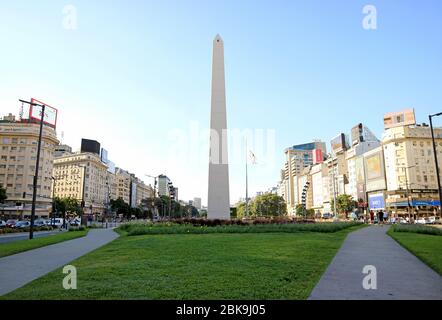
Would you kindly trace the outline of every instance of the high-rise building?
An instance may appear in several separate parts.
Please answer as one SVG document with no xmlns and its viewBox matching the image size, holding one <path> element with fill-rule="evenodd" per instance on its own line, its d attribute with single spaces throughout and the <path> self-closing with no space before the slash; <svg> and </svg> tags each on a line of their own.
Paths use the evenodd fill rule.
<svg viewBox="0 0 442 320">
<path fill-rule="evenodd" d="M 285 186 L 284 195 L 285 193 L 285 199 L 287 203 L 287 213 L 294 215 L 296 211 L 296 206 L 298 203 L 298 195 L 296 191 L 298 187 L 298 182 L 295 178 L 296 176 L 301 174 L 305 168 L 307 168 L 317 163 L 322 163 L 326 155 L 327 150 L 324 142 L 320 141 L 314 141 L 310 143 L 301 144 L 285 149 L 286 160 L 283 172 L 283 177 L 281 184 Z"/>
<path fill-rule="evenodd" d="M 33 181 L 35 173 L 39 132 L 40 124 L 22 121 L 15 121 L 15 118 L 11 113 L 0 121 L 0 185 L 6 189 L 7 199 L 5 204 L 0 206 L 0 215 L 7 217 L 11 217 L 26 218 L 30 217 L 33 191 Z M 44 217 L 48 217 L 51 209 L 52 195 L 51 193 L 54 150 L 59 143 L 54 128 L 47 126 L 43 127 L 38 181 L 37 183 L 36 216 Z"/>
<path fill-rule="evenodd" d="M 84 210 L 86 214 L 103 214 L 108 205 L 109 181 L 108 177 L 107 166 L 102 162 L 97 154 L 86 152 L 80 152 L 67 155 L 54 159 L 53 175 L 55 179 L 54 184 L 54 196 L 62 198 L 70 197 L 76 199 L 84 205 Z"/>
<path fill-rule="evenodd" d="M 358 205 L 362 212 L 366 206 L 367 201 L 365 193 L 365 187 L 364 164 L 362 156 L 364 153 L 379 147 L 381 144 L 380 140 L 364 125 L 361 123 L 352 128 L 351 135 L 351 147 L 347 150 L 346 155 L 348 170 L 348 185 L 345 190 L 347 194 L 351 195 L 354 200 L 358 201 Z"/>
<path fill-rule="evenodd" d="M 201 202 L 201 198 L 197 197 L 194 197 L 193 202 L 194 207 L 198 209 L 198 210 L 202 209 Z"/>
<path fill-rule="evenodd" d="M 211 103 L 210 140 L 209 169 L 208 198 L 208 219 L 230 219 L 229 177 L 229 172 L 227 140 L 227 123 L 226 106 L 225 83 L 224 56 L 224 42 L 218 34 L 213 41 L 212 81 Z"/>
<path fill-rule="evenodd" d="M 170 190 L 171 180 L 165 175 L 162 175 L 158 176 L 158 194 L 161 196 L 170 196 Z"/>
</svg>

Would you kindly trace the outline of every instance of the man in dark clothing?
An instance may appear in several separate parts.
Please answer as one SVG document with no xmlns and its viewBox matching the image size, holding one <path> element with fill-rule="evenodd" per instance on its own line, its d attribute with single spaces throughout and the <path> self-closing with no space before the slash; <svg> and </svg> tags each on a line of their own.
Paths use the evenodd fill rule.
<svg viewBox="0 0 442 320">
<path fill-rule="evenodd" d="M 382 210 L 378 212 L 378 218 L 379 224 L 383 222 L 383 218 L 384 214 Z"/>
</svg>

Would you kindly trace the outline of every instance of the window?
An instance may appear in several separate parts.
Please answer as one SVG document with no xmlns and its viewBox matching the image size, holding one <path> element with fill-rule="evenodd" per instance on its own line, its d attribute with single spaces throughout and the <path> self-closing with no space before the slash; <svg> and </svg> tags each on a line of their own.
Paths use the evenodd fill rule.
<svg viewBox="0 0 442 320">
<path fill-rule="evenodd" d="M 2 142 L 4 143 L 2 144 L 9 144 L 9 138 L 3 138 Z"/>
</svg>

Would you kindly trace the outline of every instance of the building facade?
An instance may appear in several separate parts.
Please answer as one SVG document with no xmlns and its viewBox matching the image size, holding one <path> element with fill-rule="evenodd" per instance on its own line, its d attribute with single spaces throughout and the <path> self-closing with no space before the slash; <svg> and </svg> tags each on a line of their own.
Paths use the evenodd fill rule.
<svg viewBox="0 0 442 320">
<path fill-rule="evenodd" d="M 5 217 L 25 218 L 29 218 L 31 214 L 31 207 L 33 192 L 33 181 L 35 173 L 37 154 L 37 149 L 40 125 L 36 123 L 30 123 L 23 121 L 16 121 L 13 115 L 5 116 L 0 123 L 0 185 L 6 189 L 7 199 L 5 204 L 0 206 L 0 215 Z M 48 217 L 51 210 L 52 196 L 51 192 L 54 149 L 59 143 L 54 129 L 45 125 L 43 128 L 38 180 L 37 185 L 36 211 L 36 216 L 41 217 Z"/>
<path fill-rule="evenodd" d="M 387 182 L 387 197 L 386 202 L 389 209 L 396 212 L 400 215 L 433 214 L 439 205 L 437 180 L 432 141 L 430 127 L 424 124 L 422 125 L 413 125 L 393 127 L 385 131 L 382 140 Z M 439 169 L 442 165 L 442 128 L 435 128 L 434 131 Z"/>
<path fill-rule="evenodd" d="M 84 210 L 85 214 L 104 214 L 109 204 L 109 192 L 107 166 L 102 162 L 97 154 L 86 152 L 80 152 L 56 158 L 54 161 L 53 175 L 55 179 L 54 184 L 54 196 L 62 198 L 70 197 L 76 199 L 84 205 Z"/>
</svg>

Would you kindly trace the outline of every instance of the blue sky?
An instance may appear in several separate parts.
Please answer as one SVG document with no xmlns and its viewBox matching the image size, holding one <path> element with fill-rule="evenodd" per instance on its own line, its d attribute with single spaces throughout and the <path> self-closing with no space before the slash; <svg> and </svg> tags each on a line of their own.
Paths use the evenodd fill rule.
<svg viewBox="0 0 442 320">
<path fill-rule="evenodd" d="M 207 199 L 207 172 L 208 150 L 198 153 L 198 161 L 187 161 L 182 155 L 174 156 L 174 132 L 188 133 L 193 124 L 205 129 L 209 126 L 212 40 L 218 32 L 224 39 L 225 53 L 228 124 L 230 128 L 275 130 L 275 154 L 272 163 L 263 164 L 258 157 L 258 164 L 250 168 L 250 189 L 252 194 L 276 185 L 284 158 L 283 149 L 291 145 L 321 139 L 328 142 L 340 132 L 349 132 L 353 125 L 362 122 L 380 137 L 383 130 L 383 113 L 414 107 L 419 122 L 427 121 L 427 114 L 442 111 L 442 89 L 442 3 L 436 0 L 410 1 L 405 0 L 371 1 L 348 0 L 256 1 L 9 1 L 0 0 L 0 107 L 3 114 L 9 112 L 18 113 L 18 99 L 34 97 L 59 108 L 58 133 L 65 132 L 63 141 L 78 149 L 81 137 L 99 140 L 117 165 L 138 174 L 168 174 L 179 189 L 179 198 L 187 200 L 197 196 Z M 244 194 L 244 165 L 234 163 L 230 169 L 232 203 Z M 367 3 L 377 7 L 377 30 L 362 29 L 363 8 Z M 77 9 L 77 30 L 63 29 L 63 7 L 70 4 Z"/>
</svg>

